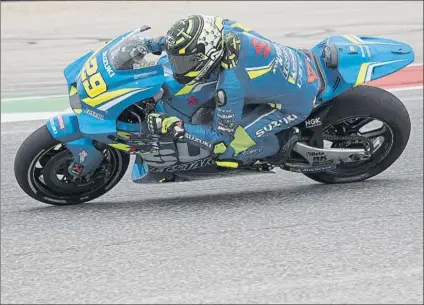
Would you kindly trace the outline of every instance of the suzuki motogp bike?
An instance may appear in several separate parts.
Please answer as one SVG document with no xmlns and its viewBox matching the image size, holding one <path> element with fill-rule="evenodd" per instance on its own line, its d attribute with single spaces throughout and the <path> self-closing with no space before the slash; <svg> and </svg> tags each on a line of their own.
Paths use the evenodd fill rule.
<svg viewBox="0 0 424 305">
<path fill-rule="evenodd" d="M 299 138 L 283 156 L 278 156 L 279 164 L 273 164 L 266 159 L 254 161 L 229 168 L 216 166 L 216 156 L 209 151 L 190 144 L 183 139 L 176 140 L 170 137 L 153 135 L 149 132 L 145 120 L 150 112 L 166 113 L 191 123 L 208 124 L 212 123 L 214 108 L 214 82 L 191 85 L 181 85 L 174 80 L 166 55 L 160 55 L 150 62 L 147 55 L 129 67 L 128 47 L 143 38 L 149 27 L 143 26 L 106 43 L 97 51 L 92 51 L 73 62 L 64 70 L 72 113 L 62 114 L 51 118 L 23 142 L 16 155 L 14 166 L 15 178 L 24 192 L 38 201 L 55 205 L 77 204 L 95 199 L 110 191 L 123 177 L 129 165 L 131 154 L 135 157 L 131 177 L 134 182 L 144 184 L 166 182 L 175 182 L 263 174 L 273 174 L 276 166 L 284 170 L 301 173 L 314 180 L 323 183 L 342 183 L 362 181 L 377 175 L 392 165 L 401 155 L 409 140 L 411 125 L 408 111 L 398 98 L 385 90 L 363 84 L 400 70 L 414 61 L 414 53 L 409 45 L 389 39 L 353 35 L 331 36 L 309 49 L 302 50 L 317 67 L 316 73 L 321 85 L 320 91 L 314 102 L 314 110 L 306 120 L 297 126 Z M 205 98 L 191 104 L 190 92 L 200 92 Z M 292 69 L 289 58 L 284 58 L 285 64 Z"/>
</svg>

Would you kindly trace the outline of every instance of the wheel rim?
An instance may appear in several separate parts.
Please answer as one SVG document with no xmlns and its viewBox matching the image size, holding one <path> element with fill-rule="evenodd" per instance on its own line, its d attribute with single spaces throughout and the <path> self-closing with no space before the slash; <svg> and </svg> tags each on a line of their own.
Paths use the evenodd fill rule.
<svg viewBox="0 0 424 305">
<path fill-rule="evenodd" d="M 389 124 L 385 121 L 381 119 L 368 116 L 351 116 L 337 121 L 323 129 L 323 133 L 329 135 L 349 136 L 356 135 L 364 136 L 370 139 L 373 143 L 373 151 L 370 159 L 358 162 L 341 164 L 334 170 L 327 171 L 327 173 L 331 173 L 339 175 L 348 175 L 350 176 L 363 174 L 376 166 L 385 159 L 387 155 L 391 152 L 394 146 L 394 134 Z M 349 145 L 349 143 L 345 141 L 339 143 L 335 141 L 324 141 L 324 147 L 339 148 L 364 148 L 364 145 Z"/>
<path fill-rule="evenodd" d="M 36 193 L 40 193 L 50 200 L 59 202 L 68 200 L 76 197 L 80 200 L 84 200 L 101 188 L 107 188 L 117 180 L 122 168 L 123 163 L 121 155 L 114 149 L 107 148 L 103 150 L 104 159 L 100 166 L 93 172 L 80 178 L 76 178 L 68 173 L 68 167 L 73 160 L 71 153 L 61 143 L 39 153 L 32 162 L 28 170 L 28 179 L 31 189 Z"/>
</svg>

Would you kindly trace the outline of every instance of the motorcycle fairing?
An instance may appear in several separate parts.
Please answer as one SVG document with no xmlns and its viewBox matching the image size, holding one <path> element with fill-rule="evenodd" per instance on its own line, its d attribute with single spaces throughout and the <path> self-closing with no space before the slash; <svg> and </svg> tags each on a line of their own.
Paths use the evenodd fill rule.
<svg viewBox="0 0 424 305">
<path fill-rule="evenodd" d="M 325 102 L 346 91 L 356 86 L 375 80 L 393 73 L 405 67 L 414 61 L 414 53 L 412 49 L 409 45 L 393 40 L 376 37 L 349 35 L 343 35 L 341 36 L 332 36 L 327 39 L 322 41 L 312 48 L 312 50 L 321 65 L 327 86 L 321 95 L 318 102 Z M 331 57 L 336 59 L 336 68 L 327 67 L 326 62 Z"/>
<path fill-rule="evenodd" d="M 95 52 L 89 52 L 66 67 L 64 72 L 70 95 L 74 97 L 74 104 L 80 104 L 80 109 L 75 109 L 76 115 L 62 116 L 66 129 L 54 132 L 53 126 L 47 127 L 54 137 L 68 145 L 75 159 L 78 160 L 78 154 L 86 147 L 90 152 L 94 147 L 91 140 L 96 140 L 121 150 L 132 152 L 134 147 L 118 136 L 120 132 L 147 132 L 144 126 L 117 121 L 118 117 L 126 108 L 135 103 L 157 96 L 162 89 L 164 93 L 156 105 L 156 111 L 177 116 L 190 123 L 193 116 L 199 109 L 213 105 L 208 104 L 213 97 L 215 83 L 197 84 L 192 86 L 182 85 L 174 81 L 167 56 L 163 56 L 154 64 L 126 70 L 114 69 L 110 50 L 118 43 L 130 35 L 138 32 L 135 30 L 124 34 L 106 44 Z M 380 38 L 349 35 L 331 37 L 318 44 L 311 50 L 315 55 L 323 71 L 326 87 L 317 101 L 317 105 L 327 101 L 356 85 L 388 75 L 406 66 L 414 60 L 413 51 L 408 45 L 394 41 Z M 138 181 L 145 180 L 150 168 L 160 169 L 165 167 L 181 171 L 184 164 L 192 163 L 195 168 L 210 157 L 202 152 L 189 152 L 193 149 L 182 140 L 176 143 L 159 145 L 158 151 L 170 150 L 168 154 L 157 160 L 155 153 L 147 153 L 134 164 L 132 178 Z M 338 62 L 335 68 L 326 67 L 328 46 L 334 46 Z M 103 82 L 98 91 L 88 92 Z M 56 117 L 51 119 L 55 125 L 59 124 Z M 184 161 L 179 160 L 181 156 L 188 158 Z M 91 83 L 91 77 L 97 80 Z"/>
</svg>

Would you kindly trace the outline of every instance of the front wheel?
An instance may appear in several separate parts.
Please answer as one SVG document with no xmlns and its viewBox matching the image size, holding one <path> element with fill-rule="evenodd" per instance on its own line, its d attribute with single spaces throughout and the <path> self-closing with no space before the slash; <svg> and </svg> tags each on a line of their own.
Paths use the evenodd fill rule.
<svg viewBox="0 0 424 305">
<path fill-rule="evenodd" d="M 16 155 L 14 165 L 14 170 L 16 179 L 23 191 L 31 197 L 41 202 L 54 205 L 62 205 L 77 204 L 89 201 L 101 196 L 112 189 L 122 178 L 128 168 L 130 156 L 116 149 L 109 147 L 103 148 L 104 160 L 100 166 L 91 174 L 77 179 L 68 173 L 68 167 L 73 160 L 73 157 L 63 144 L 54 139 L 50 134 L 46 126 L 44 125 L 33 133 L 23 142 Z"/>
<path fill-rule="evenodd" d="M 358 86 L 334 99 L 332 107 L 323 122 L 323 134 L 345 136 L 360 135 L 368 138 L 373 142 L 374 150 L 372 157 L 368 160 L 353 163 L 341 164 L 334 170 L 324 172 L 304 174 L 308 177 L 316 181 L 330 184 L 362 181 L 377 175 L 387 169 L 400 157 L 406 146 L 410 136 L 411 124 L 409 115 L 405 107 L 397 97 L 383 89 L 367 86 Z M 327 146 L 333 148 L 360 148 L 346 142 L 328 142 Z"/>
</svg>

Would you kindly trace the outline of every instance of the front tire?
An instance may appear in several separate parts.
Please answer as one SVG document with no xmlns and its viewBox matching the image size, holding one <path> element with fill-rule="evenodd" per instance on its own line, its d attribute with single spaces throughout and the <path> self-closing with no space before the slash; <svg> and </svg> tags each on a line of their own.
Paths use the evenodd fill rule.
<svg viewBox="0 0 424 305">
<path fill-rule="evenodd" d="M 330 184 L 339 183 L 356 182 L 368 179 L 381 173 L 392 165 L 400 156 L 404 150 L 409 140 L 411 128 L 411 124 L 409 115 L 405 107 L 397 97 L 390 93 L 380 88 L 368 86 L 358 86 L 334 98 L 332 107 L 323 122 L 323 133 L 329 133 L 330 129 L 342 123 L 356 118 L 365 120 L 371 118 L 382 122 L 386 129 L 386 135 L 387 141 L 380 146 L 376 152 L 380 153 L 373 157 L 374 163 L 362 163 L 347 169 L 339 168 L 328 172 L 312 173 L 304 174 L 308 177 L 318 182 Z"/>
<path fill-rule="evenodd" d="M 72 156 L 65 146 L 53 138 L 45 125 L 43 125 L 29 136 L 22 144 L 17 152 L 14 163 L 14 169 L 15 177 L 22 190 L 28 195 L 38 201 L 49 204 L 56 205 L 61 205 L 78 204 L 90 201 L 101 196 L 112 189 L 123 177 L 129 165 L 130 156 L 120 151 L 110 147 L 104 148 L 105 160 L 102 167 L 93 172 L 86 182 L 83 178 L 77 180 L 69 178 L 67 171 L 67 167 L 72 161 Z"/>
</svg>

